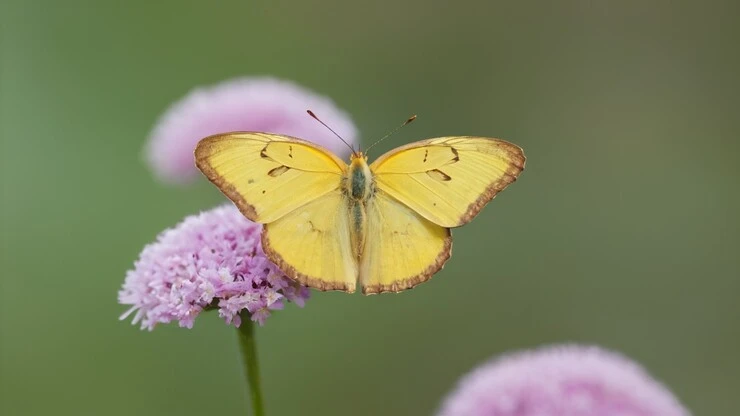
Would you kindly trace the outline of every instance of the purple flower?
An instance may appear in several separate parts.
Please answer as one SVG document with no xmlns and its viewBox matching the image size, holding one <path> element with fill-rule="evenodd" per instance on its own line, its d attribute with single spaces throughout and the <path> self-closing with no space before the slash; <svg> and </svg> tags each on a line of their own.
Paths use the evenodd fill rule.
<svg viewBox="0 0 740 416">
<path fill-rule="evenodd" d="M 437 416 L 686 416 L 690 414 L 665 387 L 651 378 L 642 367 L 621 355 L 598 348 L 574 345 L 547 347 L 527 352 L 520 352 L 497 359 L 473 371 L 461 380 L 456 390 L 446 400 Z"/>
<path fill-rule="evenodd" d="M 279 269 L 265 257 L 261 247 L 260 234 L 261 226 L 246 219 L 234 206 L 227 205 L 187 218 L 174 228 L 166 230 L 158 236 L 157 242 L 145 246 L 133 270 L 128 270 L 123 287 L 119 293 L 119 303 L 133 306 L 120 317 L 125 318 L 134 313 L 133 324 L 141 322 L 141 327 L 152 330 L 156 324 L 177 321 L 181 327 L 191 328 L 196 317 L 205 309 L 218 309 L 220 316 L 228 323 L 238 327 L 241 323 L 239 312 L 247 308 L 252 320 L 262 325 L 272 310 L 282 309 L 286 300 L 302 306 L 309 295 L 309 290 L 285 277 Z"/>
<path fill-rule="evenodd" d="M 223 82 L 214 86 L 197 88 L 170 107 L 160 119 L 150 135 L 145 151 L 146 160 L 157 177 L 166 183 L 185 183 L 197 176 L 193 158 L 193 151 L 198 141 L 210 135 L 235 131 L 259 131 L 289 135 L 315 142 L 340 155 L 349 153 L 347 147 L 326 128 L 306 114 L 306 110 L 311 109 L 326 123 L 350 143 L 357 142 L 357 131 L 350 117 L 330 100 L 294 83 L 270 78 L 241 78 Z"/>
</svg>

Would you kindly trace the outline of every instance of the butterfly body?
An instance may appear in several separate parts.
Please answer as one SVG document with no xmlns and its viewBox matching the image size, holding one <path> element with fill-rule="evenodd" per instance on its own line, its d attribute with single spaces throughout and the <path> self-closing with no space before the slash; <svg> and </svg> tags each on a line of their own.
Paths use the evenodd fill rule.
<svg viewBox="0 0 740 416">
<path fill-rule="evenodd" d="M 387 153 L 368 165 L 366 155 L 354 151 L 348 165 L 325 149 L 300 139 L 274 134 L 245 132 L 212 136 L 201 141 L 195 150 L 196 164 L 204 173 L 249 219 L 263 224 L 262 245 L 267 256 L 291 278 L 303 284 L 322 290 L 354 291 L 359 280 L 364 294 L 403 291 L 425 281 L 442 268 L 450 256 L 452 242 L 450 228 L 466 224 L 500 191 L 515 180 L 524 167 L 524 156 L 520 148 L 503 140 L 461 136 L 431 139 L 409 144 Z"/>
<path fill-rule="evenodd" d="M 366 205 L 373 196 L 374 192 L 373 178 L 365 157 L 361 154 L 353 154 L 351 160 L 346 177 L 342 177 L 343 192 L 344 202 L 347 206 L 347 210 L 348 214 L 351 218 L 350 237 L 352 248 L 353 257 L 357 260 L 361 259 L 365 240 L 367 214 L 366 211 Z"/>
</svg>

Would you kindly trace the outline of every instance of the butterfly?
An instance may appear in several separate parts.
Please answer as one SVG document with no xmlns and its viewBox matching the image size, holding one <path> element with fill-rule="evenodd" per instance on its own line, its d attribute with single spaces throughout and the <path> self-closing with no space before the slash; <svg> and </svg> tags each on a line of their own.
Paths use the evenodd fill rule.
<svg viewBox="0 0 740 416">
<path fill-rule="evenodd" d="M 364 294 L 404 291 L 424 282 L 441 269 L 450 257 L 452 241 L 450 229 L 469 223 L 495 195 L 517 179 L 526 164 L 522 148 L 503 140 L 482 137 L 456 136 L 434 138 L 405 145 L 390 151 L 368 164 L 367 154 L 353 149 L 349 164 L 319 145 L 289 136 L 260 132 L 233 132 L 210 136 L 200 141 L 195 150 L 196 165 L 238 208 L 245 217 L 263 225 L 261 239 L 264 252 L 288 277 L 304 285 L 321 290 L 355 291 L 358 279 Z"/>
</svg>

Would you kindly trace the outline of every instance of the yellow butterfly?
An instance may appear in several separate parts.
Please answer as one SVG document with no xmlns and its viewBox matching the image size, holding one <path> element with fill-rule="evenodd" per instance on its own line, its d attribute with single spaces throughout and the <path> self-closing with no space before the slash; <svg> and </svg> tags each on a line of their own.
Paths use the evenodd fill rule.
<svg viewBox="0 0 740 416">
<path fill-rule="evenodd" d="M 524 168 L 525 157 L 521 148 L 503 140 L 479 137 L 459 136 L 434 138 L 409 144 L 390 151 L 368 165 L 366 153 L 353 150 L 349 165 L 327 150 L 315 144 L 288 136 L 258 132 L 234 132 L 207 137 L 199 142 L 195 151 L 196 165 L 250 220 L 263 224 L 262 243 L 264 252 L 289 277 L 307 286 L 322 290 L 354 292 L 359 278 L 363 294 L 400 291 L 411 288 L 431 278 L 451 256 L 451 229 L 469 223 L 495 195 L 515 180 Z"/>
</svg>

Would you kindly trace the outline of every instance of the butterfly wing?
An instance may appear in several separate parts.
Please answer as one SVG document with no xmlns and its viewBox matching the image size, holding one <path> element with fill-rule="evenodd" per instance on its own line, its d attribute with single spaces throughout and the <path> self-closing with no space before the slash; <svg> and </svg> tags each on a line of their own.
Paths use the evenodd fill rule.
<svg viewBox="0 0 740 416">
<path fill-rule="evenodd" d="M 290 277 L 303 284 L 321 290 L 341 290 L 354 293 L 358 273 L 356 262 L 352 253 L 350 241 L 350 229 L 347 200 L 340 190 L 335 190 L 304 205 L 299 209 L 285 215 L 273 222 L 266 224 L 262 236 L 263 248 L 268 257 Z"/>
<path fill-rule="evenodd" d="M 282 135 L 246 132 L 216 135 L 201 140 L 195 150 L 196 165 L 240 210 L 250 220 L 264 224 L 262 236 L 263 249 L 270 259 L 294 280 L 318 289 L 354 291 L 357 277 L 357 266 L 351 250 L 346 199 L 340 190 L 341 181 L 347 166 L 329 151 L 306 141 Z"/>
<path fill-rule="evenodd" d="M 367 218 L 366 238 L 360 266 L 360 278 L 363 294 L 371 294 L 385 292 L 397 292 L 411 288 L 427 280 L 442 267 L 451 254 L 451 238 L 449 230 L 428 220 L 410 208 L 379 190 L 366 206 Z"/>
<path fill-rule="evenodd" d="M 270 223 L 305 204 L 339 188 L 341 178 L 347 166 L 329 151 L 309 142 L 283 135 L 262 133 L 238 132 L 211 136 L 200 141 L 195 150 L 196 165 L 240 210 L 250 220 L 261 223 Z"/>
<path fill-rule="evenodd" d="M 456 227 L 468 223 L 499 192 L 515 180 L 524 168 L 525 158 L 522 149 L 503 140 L 466 136 L 436 138 L 413 143 L 388 152 L 371 164 L 370 168 L 375 176 L 376 187 L 409 207 L 427 219 L 443 227 Z"/>
</svg>

